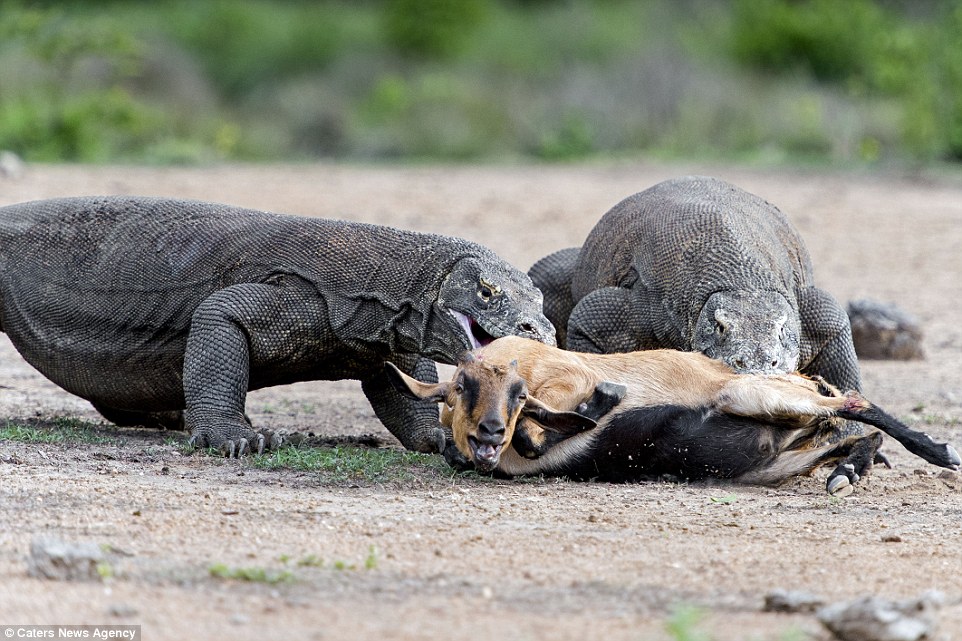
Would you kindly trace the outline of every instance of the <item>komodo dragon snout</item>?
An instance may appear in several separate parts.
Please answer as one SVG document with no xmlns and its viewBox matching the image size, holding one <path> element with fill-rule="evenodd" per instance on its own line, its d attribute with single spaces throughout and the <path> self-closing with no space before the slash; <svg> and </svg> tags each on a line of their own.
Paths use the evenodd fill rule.
<svg viewBox="0 0 962 641">
<path fill-rule="evenodd" d="M 555 345 L 555 329 L 542 312 L 543 297 L 525 273 L 505 268 L 505 264 L 477 257 L 459 259 L 442 284 L 437 303 L 442 318 L 450 332 L 434 332 L 430 335 L 428 348 L 441 362 L 450 362 L 451 345 L 448 337 L 452 333 L 461 339 L 463 351 L 471 350 L 487 344 L 499 337 L 515 335 Z"/>
<path fill-rule="evenodd" d="M 742 373 L 783 373 L 795 371 L 799 367 L 800 351 L 800 328 L 797 313 L 782 294 L 769 291 L 723 291 L 711 294 L 700 312 L 693 333 L 693 349 L 726 363 L 736 371 Z"/>
</svg>

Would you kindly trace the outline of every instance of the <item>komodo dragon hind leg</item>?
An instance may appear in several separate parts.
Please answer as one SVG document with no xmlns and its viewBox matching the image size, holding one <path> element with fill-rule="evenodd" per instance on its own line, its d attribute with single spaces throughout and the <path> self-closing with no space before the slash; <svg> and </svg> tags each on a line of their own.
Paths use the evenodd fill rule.
<svg viewBox="0 0 962 641">
<path fill-rule="evenodd" d="M 571 290 L 571 283 L 580 252 L 579 246 L 560 250 L 546 256 L 538 261 L 529 269 L 528 274 L 537 288 L 542 292 L 544 299 L 543 306 L 544 314 L 555 327 L 558 347 L 566 348 L 568 319 L 574 306 Z"/>
<path fill-rule="evenodd" d="M 94 403 L 94 407 L 105 419 L 121 427 L 147 427 L 145 428 L 184 431 L 186 428 L 183 411 L 176 410 L 161 412 L 145 412 L 116 409 Z"/>
<path fill-rule="evenodd" d="M 404 396 L 396 390 L 384 368 L 378 368 L 376 372 L 362 380 L 362 389 L 379 419 L 390 432 L 409 450 L 432 453 L 446 453 L 448 439 L 439 421 L 437 402 L 415 400 Z M 420 381 L 430 383 L 438 383 L 437 371 L 433 362 L 428 359 L 412 355 L 397 355 L 392 360 L 401 370 Z"/>
</svg>

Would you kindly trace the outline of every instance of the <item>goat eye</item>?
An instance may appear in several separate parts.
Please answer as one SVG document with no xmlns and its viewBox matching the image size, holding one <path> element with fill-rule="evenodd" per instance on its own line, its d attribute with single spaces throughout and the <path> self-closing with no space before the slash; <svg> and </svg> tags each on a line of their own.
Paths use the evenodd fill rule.
<svg viewBox="0 0 962 641">
<path fill-rule="evenodd" d="M 462 384 L 459 383 L 455 385 L 454 390 L 456 394 L 462 394 L 464 390 L 464 388 Z"/>
</svg>

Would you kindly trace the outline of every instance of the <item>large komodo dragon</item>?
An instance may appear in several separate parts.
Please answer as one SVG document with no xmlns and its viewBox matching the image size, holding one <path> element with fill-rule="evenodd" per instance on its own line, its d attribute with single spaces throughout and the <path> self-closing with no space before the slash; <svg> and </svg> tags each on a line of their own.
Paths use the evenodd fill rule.
<svg viewBox="0 0 962 641">
<path fill-rule="evenodd" d="M 819 376 L 843 390 L 861 390 L 861 380 L 847 315 L 834 298 L 814 285 L 810 257 L 801 238 L 780 210 L 762 199 L 721 180 L 704 177 L 686 177 L 665 181 L 622 201 L 605 214 L 590 233 L 582 247 L 561 250 L 538 261 L 528 273 L 544 294 L 545 313 L 557 328 L 559 344 L 575 351 L 606 353 L 662 348 L 698 351 L 721 360 L 739 372 L 799 372 Z M 846 424 L 839 432 L 859 431 L 855 424 Z"/>
<path fill-rule="evenodd" d="M 27 361 L 60 387 L 90 401 L 106 419 L 121 425 L 187 426 L 194 444 L 219 448 L 233 457 L 277 442 L 275 434 L 254 431 L 244 415 L 247 390 L 305 380 L 358 378 L 378 418 L 408 449 L 443 452 L 445 441 L 434 404 L 416 403 L 397 395 L 383 371 L 385 359 L 416 376 L 437 377 L 432 359 L 452 364 L 461 353 L 502 335 L 521 335 L 554 344 L 554 330 L 541 311 L 541 296 L 527 277 L 482 246 L 464 240 L 359 223 L 279 215 L 202 202 L 126 197 L 50 199 L 0 208 L 0 327 Z"/>
</svg>

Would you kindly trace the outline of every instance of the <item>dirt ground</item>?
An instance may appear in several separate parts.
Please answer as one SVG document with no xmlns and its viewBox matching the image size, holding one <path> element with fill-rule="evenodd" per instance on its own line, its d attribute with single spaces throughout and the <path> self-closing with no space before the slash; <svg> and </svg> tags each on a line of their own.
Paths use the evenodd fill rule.
<svg viewBox="0 0 962 641">
<path fill-rule="evenodd" d="M 932 588 L 944 591 L 950 602 L 940 613 L 939 639 L 962 639 L 962 478 L 914 458 L 889 439 L 886 449 L 896 467 L 874 470 L 847 499 L 830 498 L 823 490 L 827 470 L 774 489 L 745 486 L 497 481 L 470 476 L 414 474 L 410 481 L 336 481 L 310 472 L 262 469 L 201 455 L 184 455 L 168 433 L 105 429 L 108 441 L 62 445 L 0 441 L 0 624 L 141 624 L 144 639 L 625 639 L 652 641 L 702 633 L 715 640 L 830 638 L 812 615 L 763 613 L 763 597 L 774 589 L 804 590 L 838 602 L 869 594 L 905 600 Z M 554 249 L 579 244 L 599 217 L 619 199 L 672 176 L 699 172 L 725 178 L 779 205 L 799 228 L 813 256 L 818 282 L 842 301 L 863 297 L 895 302 L 922 320 L 927 358 L 917 362 L 862 362 L 866 395 L 908 422 L 962 448 L 962 182 L 949 175 L 841 173 L 630 163 L 593 165 L 482 167 L 364 167 L 325 165 L 159 168 L 31 166 L 18 179 L 0 178 L 0 205 L 47 197 L 88 194 L 136 194 L 187 197 L 306 215 L 353 219 L 463 236 L 486 244 L 523 269 Z M 252 393 L 248 408 L 259 425 L 342 436 L 373 433 L 395 443 L 377 422 L 355 382 L 301 384 Z M 99 420 L 89 404 L 58 389 L 25 364 L 3 335 L 0 344 L 0 423 L 46 415 Z M 37 534 L 110 546 L 112 577 L 104 582 L 68 583 L 27 577 L 25 558 Z M 292 581 L 244 581 L 211 576 L 212 564 L 291 573 Z M 665 626 L 693 607 L 701 619 L 672 634 Z"/>
</svg>

